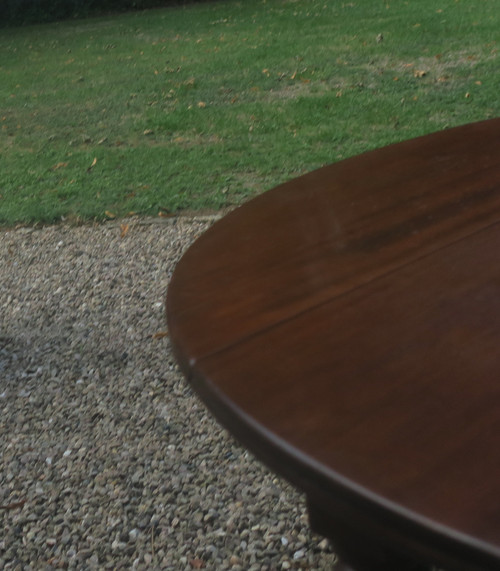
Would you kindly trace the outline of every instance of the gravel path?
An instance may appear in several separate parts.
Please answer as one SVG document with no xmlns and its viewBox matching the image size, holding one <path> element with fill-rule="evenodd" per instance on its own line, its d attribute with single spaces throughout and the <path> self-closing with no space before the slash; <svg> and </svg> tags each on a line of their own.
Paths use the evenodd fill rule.
<svg viewBox="0 0 500 571">
<path fill-rule="evenodd" d="M 172 357 L 165 329 L 163 300 L 174 265 L 188 244 L 207 228 L 207 220 L 179 218 L 160 223 L 131 222 L 128 228 L 117 223 L 78 227 L 61 226 L 0 232 L 0 432 L 0 569 L 203 569 L 226 570 L 332 569 L 335 558 L 325 540 L 309 532 L 303 499 L 288 485 L 271 474 L 231 439 L 208 414 L 186 385 Z"/>
</svg>

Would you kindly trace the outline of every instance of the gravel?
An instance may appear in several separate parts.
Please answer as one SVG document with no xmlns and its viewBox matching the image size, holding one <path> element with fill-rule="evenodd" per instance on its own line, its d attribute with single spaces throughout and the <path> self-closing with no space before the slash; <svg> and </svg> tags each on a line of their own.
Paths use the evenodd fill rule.
<svg viewBox="0 0 500 571">
<path fill-rule="evenodd" d="M 171 353 L 164 316 L 164 299 L 169 277 L 186 246 L 206 229 L 211 220 L 178 218 L 158 222 L 145 220 L 80 227 L 62 225 L 42 228 L 22 228 L 1 231 L 0 404 L 0 568 L 20 570 L 57 569 L 231 569 L 236 570 L 331 569 L 336 559 L 326 540 L 310 532 L 303 499 L 292 487 L 274 476 L 241 447 L 210 417 L 183 379 Z"/>
</svg>

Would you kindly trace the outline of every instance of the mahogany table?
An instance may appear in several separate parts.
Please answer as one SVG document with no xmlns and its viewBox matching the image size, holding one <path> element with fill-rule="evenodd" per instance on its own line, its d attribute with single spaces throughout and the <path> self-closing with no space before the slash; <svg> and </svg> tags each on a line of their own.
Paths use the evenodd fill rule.
<svg viewBox="0 0 500 571">
<path fill-rule="evenodd" d="M 188 250 L 176 268 L 167 296 L 167 318 L 174 350 L 185 375 L 214 415 L 256 456 L 306 494 L 312 528 L 330 538 L 348 569 L 391 571 L 421 568 L 434 564 L 450 570 L 500 570 L 500 118 L 448 130 L 373 151 L 309 173 L 257 197 L 216 223 Z"/>
</svg>

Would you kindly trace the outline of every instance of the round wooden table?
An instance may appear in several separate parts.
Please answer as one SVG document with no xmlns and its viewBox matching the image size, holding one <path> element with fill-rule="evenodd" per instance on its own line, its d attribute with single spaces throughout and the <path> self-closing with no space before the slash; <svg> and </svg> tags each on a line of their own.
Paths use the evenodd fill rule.
<svg viewBox="0 0 500 571">
<path fill-rule="evenodd" d="M 500 570 L 500 118 L 444 131 L 363 154 L 297 178 L 254 199 L 216 223 L 184 254 L 175 271 L 167 295 L 167 320 L 175 353 L 186 377 L 215 416 L 261 460 L 307 495 L 312 528 L 330 538 L 347 567 L 361 570 L 400 571 L 435 564 L 450 570 Z"/>
</svg>

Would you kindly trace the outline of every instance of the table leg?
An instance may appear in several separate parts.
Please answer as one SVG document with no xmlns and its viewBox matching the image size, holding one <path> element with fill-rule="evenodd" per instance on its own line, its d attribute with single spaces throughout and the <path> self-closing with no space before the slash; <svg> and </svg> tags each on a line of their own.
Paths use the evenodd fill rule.
<svg viewBox="0 0 500 571">
<path fill-rule="evenodd" d="M 308 498 L 308 509 L 311 528 L 316 532 L 330 539 L 336 553 L 341 558 L 333 571 L 431 571 L 434 566 L 416 561 L 381 544 L 374 539 L 363 535 L 360 530 L 351 528 L 348 524 L 335 518 Z"/>
<path fill-rule="evenodd" d="M 354 569 L 343 562 L 339 560 L 338 561 L 335 565 L 333 571 L 354 571 Z"/>
</svg>

